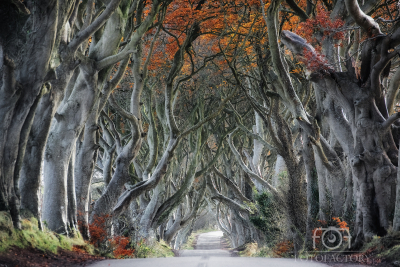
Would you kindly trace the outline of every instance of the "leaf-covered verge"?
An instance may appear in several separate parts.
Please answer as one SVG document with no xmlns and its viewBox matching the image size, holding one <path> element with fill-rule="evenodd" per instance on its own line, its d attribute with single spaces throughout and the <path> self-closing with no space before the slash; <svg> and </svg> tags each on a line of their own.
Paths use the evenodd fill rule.
<svg viewBox="0 0 400 267">
<path fill-rule="evenodd" d="M 326 251 L 303 251 L 295 258 L 299 258 L 303 261 L 307 260 L 310 261 L 323 261 L 329 264 L 336 263 L 340 261 L 342 265 L 357 263 L 378 266 L 399 266 L 400 262 L 400 235 L 396 232 L 390 232 L 389 234 L 383 237 L 375 236 L 371 241 L 367 243 L 357 252 L 342 252 L 334 253 Z M 241 257 L 255 257 L 278 258 L 294 258 L 293 245 L 289 242 L 283 241 L 277 243 L 272 246 L 265 246 L 259 247 L 257 243 L 248 243 L 241 247 L 240 251 L 236 254 Z M 340 250 L 345 250 L 345 248 L 341 246 Z"/>
<path fill-rule="evenodd" d="M 372 241 L 364 245 L 362 249 L 362 253 L 364 253 L 371 257 L 380 261 L 381 262 L 388 262 L 400 264 L 400 232 L 390 232 L 387 236 L 381 237 L 375 236 Z"/>
<path fill-rule="evenodd" d="M 135 256 L 137 258 L 159 258 L 174 257 L 175 255 L 170 246 L 168 246 L 162 239 L 160 242 L 156 241 L 150 242 L 150 244 L 146 244 L 146 242 L 139 242 L 136 247 Z"/>
<path fill-rule="evenodd" d="M 21 230 L 14 229 L 10 215 L 5 212 L 0 212 L 0 264 L 5 264 L 5 266 L 27 266 L 31 267 L 42 266 L 69 266 L 82 263 L 87 263 L 104 259 L 104 257 L 99 256 L 92 245 L 86 243 L 78 234 L 73 238 L 66 237 L 52 232 L 47 229 L 40 230 L 36 218 L 22 220 L 22 225 Z"/>
<path fill-rule="evenodd" d="M 57 234 L 46 229 L 42 231 L 38 227 L 37 220 L 33 218 L 29 220 L 27 219 L 22 220 L 22 229 L 20 230 L 14 229 L 10 215 L 5 212 L 0 212 L 0 253 L 4 252 L 14 246 L 21 248 L 27 248 L 29 247 L 38 249 L 44 252 L 48 252 L 57 253 L 57 249 L 73 250 L 74 246 L 78 246 L 86 252 L 92 254 L 95 252 L 93 246 L 86 244 L 84 240 L 78 234 L 76 237 L 72 238 Z"/>
<path fill-rule="evenodd" d="M 9 266 L 51 266 L 55 263 L 65 266 L 90 261 L 117 257 L 115 252 L 105 255 L 91 244 L 85 242 L 79 234 L 72 238 L 57 234 L 51 231 L 46 228 L 42 230 L 39 229 L 37 220 L 33 218 L 22 220 L 22 230 L 14 229 L 10 215 L 5 212 L 0 212 L 0 263 L 12 264 Z M 130 257 L 139 258 L 174 257 L 173 250 L 162 240 L 159 242 L 139 242 L 135 247 L 134 252 Z M 116 246 L 116 250 L 126 249 Z M 116 253 L 119 255 L 124 253 Z"/>
</svg>

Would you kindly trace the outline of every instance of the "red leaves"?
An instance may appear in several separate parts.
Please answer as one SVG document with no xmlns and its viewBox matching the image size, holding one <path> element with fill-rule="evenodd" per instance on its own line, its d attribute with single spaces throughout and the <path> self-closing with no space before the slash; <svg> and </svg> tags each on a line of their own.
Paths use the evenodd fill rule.
<svg viewBox="0 0 400 267">
<path fill-rule="evenodd" d="M 346 229 L 349 230 L 349 228 L 347 224 L 347 222 L 343 221 L 341 221 L 339 217 L 333 217 L 332 219 L 336 222 L 338 227 L 342 229 Z"/>
<path fill-rule="evenodd" d="M 113 253 L 114 257 L 119 259 L 122 258 L 129 257 L 133 257 L 134 255 L 135 250 L 134 249 L 129 247 L 129 239 L 128 237 L 116 236 L 109 240 L 111 244 L 111 245 L 114 249 L 113 248 Z"/>
<path fill-rule="evenodd" d="M 107 236 L 106 226 L 107 218 L 111 217 L 109 216 L 111 215 L 105 215 L 101 216 L 95 215 L 92 223 L 89 223 L 90 241 L 90 243 L 96 246 L 100 246 L 98 245 L 105 240 Z"/>
<path fill-rule="evenodd" d="M 90 243 L 97 247 L 99 247 L 101 243 L 106 242 L 108 234 L 107 233 L 107 222 L 111 216 L 107 214 L 102 216 L 95 215 L 92 223 L 89 224 L 90 236 Z M 133 257 L 135 250 L 129 247 L 129 243 L 130 241 L 128 237 L 119 236 L 115 236 L 108 240 L 111 248 L 113 252 L 114 257 L 117 258 Z M 78 252 L 78 248 L 74 247 L 74 251 Z"/>
<path fill-rule="evenodd" d="M 72 248 L 72 251 L 83 254 L 84 254 L 88 253 L 83 249 L 83 246 L 74 245 Z"/>
<path fill-rule="evenodd" d="M 319 31 L 323 33 L 322 40 L 324 40 L 328 36 L 332 36 L 334 39 L 339 40 L 344 39 L 344 35 L 342 27 L 344 26 L 344 21 L 338 18 L 334 20 L 330 20 L 330 12 L 326 11 L 322 5 L 317 5 L 317 15 L 313 18 L 308 19 L 306 22 L 301 22 L 296 32 L 296 33 L 306 39 L 311 43 L 317 43 L 314 34 L 315 32 Z"/>
<path fill-rule="evenodd" d="M 281 257 L 286 257 L 288 256 L 287 253 L 293 250 L 294 246 L 293 247 L 293 242 L 286 240 L 284 241 L 280 241 L 282 242 L 277 243 L 273 249 L 273 252 L 276 256 Z"/>
<path fill-rule="evenodd" d="M 331 70 L 331 69 L 325 57 L 317 52 L 311 51 L 306 48 L 304 48 L 303 53 L 304 58 L 301 62 L 306 65 L 309 71 L 314 72 L 327 72 Z"/>
</svg>

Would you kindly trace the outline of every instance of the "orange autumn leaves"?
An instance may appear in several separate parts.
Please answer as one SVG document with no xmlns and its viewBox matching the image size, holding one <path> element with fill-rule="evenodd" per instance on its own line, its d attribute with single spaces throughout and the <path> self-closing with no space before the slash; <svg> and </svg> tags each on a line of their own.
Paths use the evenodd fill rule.
<svg viewBox="0 0 400 267">
<path fill-rule="evenodd" d="M 318 220 L 318 222 L 320 222 L 322 226 L 322 229 L 321 227 L 313 229 L 312 232 L 312 236 L 315 237 L 320 237 L 316 239 L 315 238 L 315 243 L 318 244 L 319 244 L 324 231 L 324 227 L 328 227 L 327 226 L 332 224 L 336 224 L 335 226 L 338 230 L 342 232 L 349 231 L 349 229 L 348 225 L 346 221 L 342 220 L 338 217 L 332 217 L 332 219 L 329 224 L 324 220 Z M 344 236 L 344 240 L 348 239 L 346 238 L 348 237 Z"/>
<path fill-rule="evenodd" d="M 173 62 L 173 58 L 176 52 L 182 44 L 191 25 L 196 22 L 200 28 L 201 34 L 188 51 L 192 56 L 195 68 L 201 65 L 205 57 L 219 53 L 222 47 L 228 59 L 233 60 L 240 56 L 248 56 L 249 61 L 239 68 L 246 72 L 256 66 L 254 46 L 255 42 L 262 46 L 267 46 L 268 40 L 267 28 L 261 13 L 260 0 L 209 1 L 197 0 L 193 1 L 183 0 L 175 0 L 167 8 L 162 30 L 157 39 L 149 67 L 149 76 L 165 78 Z M 337 45 L 342 45 L 340 40 L 344 38 L 343 29 L 344 24 L 342 20 L 338 19 L 331 20 L 327 7 L 320 4 L 316 7 L 315 15 L 310 17 L 307 21 L 300 23 L 300 19 L 294 12 L 286 12 L 291 10 L 290 6 L 283 2 L 284 9 L 280 12 L 280 29 L 285 30 L 295 31 L 315 46 L 317 51 L 321 51 L 319 44 L 322 40 L 315 40 L 315 34 L 318 30 L 322 33 L 322 37 L 330 35 L 336 40 Z M 308 55 L 310 69 L 317 71 L 326 67 L 323 58 L 313 58 Z M 192 70 L 192 63 L 189 57 L 186 53 L 181 75 L 189 75 Z M 147 34 L 145 41 L 144 55 L 146 55 L 156 29 L 156 27 Z M 218 57 L 213 60 L 221 71 L 228 69 L 223 57 Z M 307 6 L 307 0 L 296 1 L 299 7 L 305 10 Z M 292 73 L 301 73 L 301 68 L 291 70 Z M 269 6 L 269 0 L 265 0 L 265 9 Z"/>
<path fill-rule="evenodd" d="M 116 236 L 109 240 L 112 248 L 113 248 L 113 253 L 114 257 L 119 259 L 122 258 L 126 258 L 133 257 L 134 255 L 135 250 L 129 246 L 129 244 L 130 242 L 128 237 Z"/>
<path fill-rule="evenodd" d="M 311 18 L 304 22 L 300 23 L 298 29 L 297 27 L 296 34 L 297 34 L 304 38 L 309 42 L 313 44 L 318 43 L 315 37 L 315 32 L 320 31 L 323 35 L 321 41 L 325 39 L 327 36 L 331 36 L 334 40 L 340 40 L 344 39 L 344 33 L 343 31 L 344 21 L 338 18 L 331 20 L 330 16 L 330 12 L 329 12 L 321 5 L 317 5 L 317 12 L 315 17 Z"/>
<path fill-rule="evenodd" d="M 203 57 L 220 52 L 219 43 L 224 49 L 237 31 L 237 36 L 242 37 L 247 34 L 255 19 L 259 25 L 263 24 L 262 18 L 259 12 L 260 3 L 259 0 L 254 0 L 248 1 L 242 0 L 221 2 L 217 1 L 204 1 L 200 0 L 196 1 L 176 0 L 168 7 L 163 26 L 166 32 L 161 33 L 156 43 L 154 54 L 148 70 L 158 72 L 162 69 L 167 68 L 172 64 L 173 57 L 176 52 L 185 39 L 187 31 L 194 23 L 198 24 L 202 35 L 195 42 L 195 51 L 200 53 L 193 56 L 195 62 L 202 62 Z M 189 70 L 190 62 L 187 56 L 184 70 Z M 242 40 L 235 38 L 231 44 L 232 45 Z"/>
<path fill-rule="evenodd" d="M 89 223 L 90 239 L 90 244 L 91 244 L 97 247 L 106 241 L 107 235 L 108 237 L 107 230 L 107 224 L 108 219 L 112 216 L 108 215 L 99 216 L 95 215 L 92 223 Z M 126 258 L 133 257 L 135 251 L 130 245 L 130 239 L 127 237 L 119 236 L 115 236 L 107 241 L 109 245 L 115 258 Z"/>
<path fill-rule="evenodd" d="M 291 241 L 285 240 L 280 242 L 275 245 L 272 251 L 276 257 L 289 257 L 294 248 L 293 242 Z"/>
</svg>

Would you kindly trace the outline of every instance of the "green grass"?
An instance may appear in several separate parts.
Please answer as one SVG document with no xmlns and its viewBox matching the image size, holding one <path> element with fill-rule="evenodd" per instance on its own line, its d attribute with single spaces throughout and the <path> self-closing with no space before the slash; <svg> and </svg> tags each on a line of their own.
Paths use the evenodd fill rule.
<svg viewBox="0 0 400 267">
<path fill-rule="evenodd" d="M 389 261 L 400 261 L 400 232 L 389 232 L 386 236 L 382 237 L 375 237 L 368 243 L 363 246 L 362 251 L 366 253 L 371 253 L 375 257 L 379 259 L 383 259 Z"/>
<path fill-rule="evenodd" d="M 152 246 L 152 250 L 151 257 L 159 258 L 162 257 L 173 257 L 175 256 L 170 247 L 162 240 L 159 242 L 154 242 L 154 244 Z"/>
<path fill-rule="evenodd" d="M 196 239 L 196 237 L 200 234 L 198 233 L 192 233 L 188 238 L 186 243 L 182 245 L 181 250 L 192 250 L 194 249 L 194 245 L 193 243 Z"/>
<path fill-rule="evenodd" d="M 53 253 L 57 253 L 58 248 L 69 250 L 71 250 L 74 245 L 84 246 L 86 251 L 93 252 L 93 248 L 85 243 L 83 239 L 80 236 L 72 238 L 56 234 L 46 229 L 42 231 L 38 228 L 38 223 L 36 219 L 32 218 L 30 220 L 24 219 L 21 223 L 22 225 L 21 230 L 14 229 L 10 215 L 5 212 L 0 212 L 0 252 L 3 252 L 13 246 L 21 248 L 33 247 L 43 251 L 48 251 Z"/>
<path fill-rule="evenodd" d="M 162 240 L 159 242 L 155 241 L 150 243 L 151 244 L 147 244 L 144 242 L 142 243 L 136 247 L 135 256 L 137 258 L 158 258 L 169 257 L 173 257 L 175 256 L 170 247 Z"/>
</svg>

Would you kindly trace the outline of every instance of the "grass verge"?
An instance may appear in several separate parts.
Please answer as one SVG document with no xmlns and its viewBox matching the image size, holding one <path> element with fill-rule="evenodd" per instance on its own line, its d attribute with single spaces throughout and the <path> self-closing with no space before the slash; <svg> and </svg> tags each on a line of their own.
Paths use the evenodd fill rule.
<svg viewBox="0 0 400 267">
<path fill-rule="evenodd" d="M 135 257 L 138 258 L 158 258 L 169 257 L 173 257 L 175 256 L 171 248 L 162 240 L 160 242 L 156 241 L 149 243 L 151 244 L 147 244 L 144 242 L 139 242 L 136 247 L 135 253 Z"/>
<path fill-rule="evenodd" d="M 21 248 L 25 248 L 29 247 L 38 249 L 42 251 L 47 251 L 56 254 L 59 247 L 60 249 L 72 250 L 74 246 L 79 246 L 87 252 L 92 254 L 94 250 L 93 246 L 86 244 L 80 236 L 74 238 L 70 238 L 62 235 L 59 235 L 46 229 L 42 231 L 38 228 L 38 223 L 35 218 L 27 219 L 23 219 L 21 223 L 21 230 L 14 229 L 11 217 L 7 212 L 0 212 L 0 253 L 6 251 L 14 246 Z"/>
</svg>

